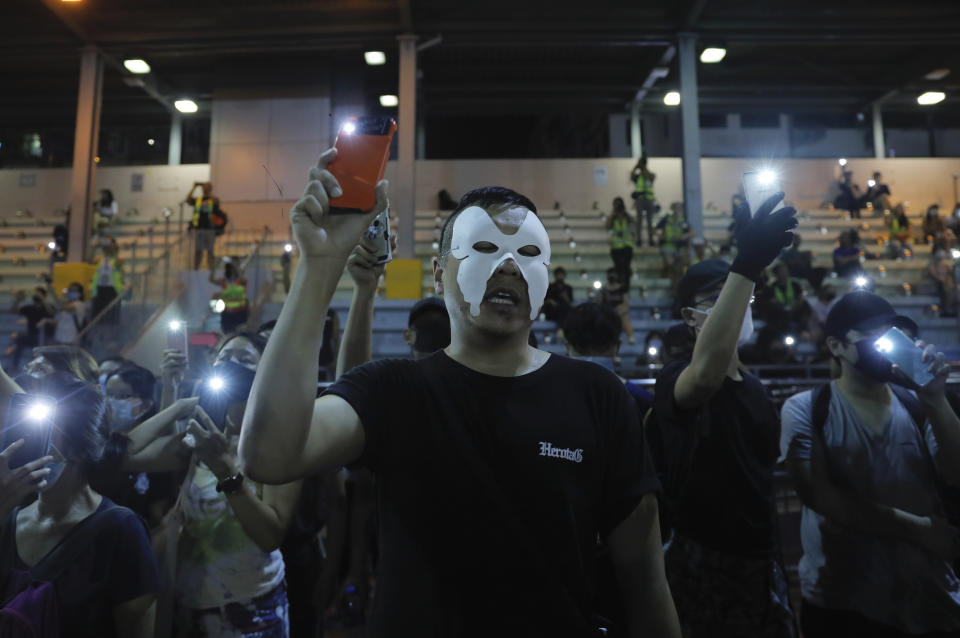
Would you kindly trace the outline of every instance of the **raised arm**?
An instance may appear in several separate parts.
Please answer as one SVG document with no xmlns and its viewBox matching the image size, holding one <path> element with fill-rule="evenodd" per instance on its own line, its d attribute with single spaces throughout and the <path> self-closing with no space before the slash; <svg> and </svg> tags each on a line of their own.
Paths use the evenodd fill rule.
<svg viewBox="0 0 960 638">
<path fill-rule="evenodd" d="M 655 494 L 646 494 L 635 510 L 611 532 L 607 540 L 611 558 L 621 590 L 624 609 L 627 614 L 628 637 L 635 638 L 642 636 L 681 638 L 679 621 L 670 590 L 666 580 L 658 517 L 657 500 Z"/>
<path fill-rule="evenodd" d="M 287 300 L 283 307 L 258 369 L 244 418 L 239 448 L 242 471 L 256 481 L 273 484 L 285 483 L 305 476 L 326 465 L 342 463 L 356 457 L 363 450 L 363 430 L 355 411 L 342 399 L 330 396 L 315 400 L 323 321 L 348 257 L 375 216 L 386 207 L 386 181 L 377 185 L 377 202 L 374 209 L 362 215 L 330 215 L 329 195 L 336 197 L 342 193 L 336 180 L 326 167 L 336 156 L 336 149 L 330 149 L 321 156 L 317 166 L 311 169 L 304 194 L 291 211 L 291 221 L 301 255 Z"/>
<path fill-rule="evenodd" d="M 917 395 L 923 405 L 937 443 L 935 457 L 936 468 L 948 483 L 956 487 L 960 487 L 960 419 L 950 405 L 945 396 L 946 381 L 950 372 L 950 366 L 942 352 L 937 352 L 935 347 L 918 340 L 917 345 L 924 349 L 923 361 L 928 364 L 928 371 L 936 376 L 927 385 L 917 390 Z"/>
<path fill-rule="evenodd" d="M 766 200 L 751 219 L 743 225 L 738 237 L 739 251 L 717 301 L 706 320 L 696 341 L 690 365 L 679 375 L 675 387 L 675 402 L 680 408 L 689 409 L 708 400 L 723 382 L 735 351 L 742 322 L 753 292 L 754 282 L 765 267 L 777 257 L 781 249 L 792 242 L 793 236 L 789 231 L 797 225 L 794 208 L 785 207 L 774 213 L 770 212 L 784 196 L 780 193 Z"/>
<path fill-rule="evenodd" d="M 199 182 L 195 182 L 191 188 L 186 195 L 183 201 L 188 204 L 194 204 L 194 200 L 193 195 L 197 187 L 202 184 Z"/>
<path fill-rule="evenodd" d="M 373 308 L 377 283 L 385 267 L 376 263 L 375 247 L 370 240 L 364 238 L 354 249 L 347 262 L 347 269 L 355 284 L 353 296 L 341 344 L 338 351 L 336 375 L 338 378 L 351 369 L 371 360 Z"/>
</svg>

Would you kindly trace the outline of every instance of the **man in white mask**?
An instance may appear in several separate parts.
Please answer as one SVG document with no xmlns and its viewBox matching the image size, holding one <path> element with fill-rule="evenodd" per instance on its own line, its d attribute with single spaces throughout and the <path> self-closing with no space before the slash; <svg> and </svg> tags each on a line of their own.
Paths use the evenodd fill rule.
<svg viewBox="0 0 960 638">
<path fill-rule="evenodd" d="M 776 411 L 760 381 L 741 367 L 737 349 L 754 333 L 750 306 L 755 282 L 763 270 L 793 238 L 790 230 L 797 225 L 792 207 L 770 213 L 783 194 L 766 200 L 751 219 L 743 220 L 738 238 L 738 255 L 732 266 L 719 259 L 705 260 L 690 267 L 678 283 L 674 309 L 696 338 L 691 356 L 666 364 L 656 382 L 653 417 L 646 429 L 664 489 L 662 502 L 664 521 L 672 530 L 672 540 L 665 556 L 668 579 L 686 638 L 723 635 L 793 638 L 797 631 L 778 543 L 773 472 L 777 459 L 779 424 Z"/>
<path fill-rule="evenodd" d="M 371 469 L 377 475 L 380 551 L 376 604 L 367 629 L 370 636 L 432 635 L 461 637 L 503 635 L 595 636 L 599 630 L 593 619 L 596 536 L 606 539 L 630 614 L 629 635 L 680 637 L 677 618 L 664 577 L 653 476 L 635 405 L 615 375 L 597 365 L 555 356 L 528 346 L 528 335 L 546 294 L 550 241 L 531 201 L 516 192 L 494 186 L 467 193 L 443 226 L 440 255 L 434 261 L 436 291 L 443 296 L 452 323 L 450 346 L 421 360 L 375 360 L 346 373 L 319 399 L 313 398 L 323 317 L 349 254 L 369 222 L 386 204 L 385 184 L 378 188 L 378 203 L 366 216 L 329 216 L 330 199 L 339 196 L 339 185 L 325 167 L 336 155 L 328 150 L 312 173 L 304 197 L 292 208 L 291 220 L 303 257 L 257 374 L 241 433 L 240 452 L 245 472 L 258 482 L 281 483 L 350 463 Z"/>
</svg>

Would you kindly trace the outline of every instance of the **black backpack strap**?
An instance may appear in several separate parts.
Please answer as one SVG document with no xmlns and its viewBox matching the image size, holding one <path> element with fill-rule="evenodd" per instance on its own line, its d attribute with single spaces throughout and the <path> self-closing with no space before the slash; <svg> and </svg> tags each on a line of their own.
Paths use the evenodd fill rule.
<svg viewBox="0 0 960 638">
<path fill-rule="evenodd" d="M 114 515 L 124 509 L 116 504 L 111 503 L 99 510 L 80 522 L 50 553 L 30 569 L 30 573 L 32 581 L 53 581 L 75 561 L 88 547 L 95 537 L 113 521 Z"/>
<path fill-rule="evenodd" d="M 813 431 L 819 435 L 821 442 L 825 443 L 824 432 L 825 425 L 829 415 L 829 408 L 832 397 L 832 390 L 830 382 L 814 388 L 811 392 L 811 424 Z"/>
</svg>

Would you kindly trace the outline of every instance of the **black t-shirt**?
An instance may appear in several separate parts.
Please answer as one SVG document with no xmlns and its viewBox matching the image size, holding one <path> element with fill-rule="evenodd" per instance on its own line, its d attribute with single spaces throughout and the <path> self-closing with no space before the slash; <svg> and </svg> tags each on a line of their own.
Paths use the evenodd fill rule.
<svg viewBox="0 0 960 638">
<path fill-rule="evenodd" d="M 39 336 L 39 322 L 44 319 L 52 318 L 52 315 L 43 304 L 32 303 L 28 305 L 24 306 L 19 309 L 19 314 L 26 318 L 27 326 L 27 335 L 36 340 Z"/>
<path fill-rule="evenodd" d="M 741 383 L 726 377 L 721 387 L 708 402 L 692 410 L 681 410 L 675 405 L 674 390 L 677 379 L 690 362 L 681 360 L 666 364 L 657 380 L 654 406 L 660 428 L 673 428 L 672 434 L 681 433 L 682 446 L 695 446 L 690 468 L 679 503 L 675 503 L 674 524 L 678 532 L 709 548 L 742 555 L 765 556 L 773 554 L 777 549 L 775 496 L 773 472 L 777 459 L 780 427 L 777 413 L 763 386 L 756 377 L 744 372 Z M 672 448 L 666 452 L 676 459 L 682 455 L 681 450 Z"/>
<path fill-rule="evenodd" d="M 116 636 L 112 610 L 119 605 L 160 590 L 160 574 L 147 531 L 142 521 L 130 510 L 124 508 L 107 515 L 112 517 L 111 524 L 105 526 L 92 541 L 88 549 L 54 581 L 60 616 L 60 626 L 64 631 L 64 635 L 73 638 L 108 638 Z M 15 529 L 10 516 L 4 526 L 2 536 L 5 541 L 0 551 L 5 552 L 4 563 L 14 565 L 10 574 L 0 574 L 0 599 L 7 600 L 26 583 L 28 566 L 20 560 L 15 541 Z M 109 506 L 112 502 L 104 496 L 97 511 Z"/>
<path fill-rule="evenodd" d="M 644 494 L 658 490 L 634 402 L 615 375 L 597 365 L 552 355 L 539 370 L 517 377 L 496 377 L 473 371 L 440 352 L 419 361 L 385 360 L 372 362 L 351 371 L 327 390 L 351 403 L 363 423 L 366 444 L 358 463 L 377 473 L 380 537 L 380 567 L 370 636 L 488 636 L 504 634 L 538 636 L 586 635 L 586 619 L 591 617 L 597 535 L 604 539 L 637 505 Z"/>
</svg>

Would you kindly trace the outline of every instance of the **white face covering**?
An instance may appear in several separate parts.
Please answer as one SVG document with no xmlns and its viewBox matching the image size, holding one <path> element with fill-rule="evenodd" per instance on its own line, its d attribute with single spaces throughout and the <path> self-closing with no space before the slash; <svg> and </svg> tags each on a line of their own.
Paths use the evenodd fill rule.
<svg viewBox="0 0 960 638">
<path fill-rule="evenodd" d="M 536 318 L 544 301 L 549 282 L 548 269 L 551 257 L 550 241 L 546 230 L 536 214 L 528 213 L 517 232 L 511 235 L 503 234 L 483 208 L 471 206 L 459 214 L 454 223 L 451 245 L 451 255 L 461 261 L 458 273 L 457 280 L 464 298 L 470 305 L 471 316 L 478 316 L 488 282 L 501 264 L 508 259 L 514 260 L 527 284 L 530 304 L 530 320 Z M 523 255 L 518 251 L 525 246 L 537 246 L 541 254 L 532 257 Z M 488 253 L 477 250 L 473 247 L 480 242 L 488 242 L 496 246 L 496 250 Z"/>
<path fill-rule="evenodd" d="M 748 342 L 754 333 L 754 326 L 752 316 L 752 307 L 748 305 L 743 319 L 737 341 L 738 347 Z M 690 310 L 696 313 L 707 315 L 711 312 L 712 308 L 705 310 L 699 310 L 691 307 Z"/>
</svg>

